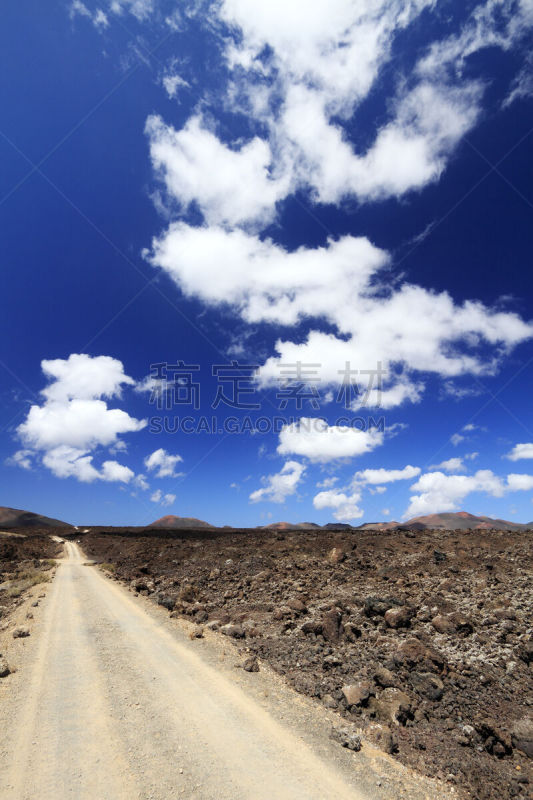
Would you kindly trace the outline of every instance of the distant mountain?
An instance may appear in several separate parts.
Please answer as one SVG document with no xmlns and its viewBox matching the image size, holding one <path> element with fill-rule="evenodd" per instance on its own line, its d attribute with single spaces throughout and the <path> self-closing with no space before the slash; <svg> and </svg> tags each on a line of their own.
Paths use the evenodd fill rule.
<svg viewBox="0 0 533 800">
<path fill-rule="evenodd" d="M 151 528 L 168 529 L 197 528 L 213 528 L 213 526 L 205 521 L 194 518 L 181 517 L 173 515 L 166 515 L 152 523 L 147 527 Z"/>
<path fill-rule="evenodd" d="M 73 526 L 68 523 L 27 511 L 8 507 L 0 507 L 0 529 L 13 528 L 28 528 L 51 527 L 63 527 L 72 528 Z"/>
<path fill-rule="evenodd" d="M 372 523 L 366 523 L 360 526 L 358 530 L 391 530 L 400 528 L 414 530 L 442 529 L 447 530 L 488 530 L 492 529 L 503 530 L 520 530 L 529 529 L 531 525 L 517 523 L 505 520 L 495 519 L 485 516 L 476 516 L 462 510 L 461 512 L 447 512 L 415 517 L 403 523 L 392 521 Z"/>
<path fill-rule="evenodd" d="M 510 530 L 523 530 L 528 528 L 528 525 L 522 524 L 500 519 L 495 519 L 485 516 L 476 516 L 463 511 L 459 512 L 438 513 L 425 516 L 415 517 L 400 526 L 420 530 L 431 529 L 466 530 L 470 529 L 479 530 L 487 529 Z"/>
<path fill-rule="evenodd" d="M 309 522 L 294 523 L 283 521 L 281 522 L 277 522 L 262 526 L 259 526 L 260 528 L 274 530 L 281 530 L 310 529 L 319 529 L 321 526 L 315 523 Z"/>
</svg>

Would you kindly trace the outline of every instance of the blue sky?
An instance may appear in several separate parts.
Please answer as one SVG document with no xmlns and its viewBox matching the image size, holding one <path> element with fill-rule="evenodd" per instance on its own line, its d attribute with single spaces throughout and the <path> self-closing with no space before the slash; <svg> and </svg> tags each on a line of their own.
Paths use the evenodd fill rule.
<svg viewBox="0 0 533 800">
<path fill-rule="evenodd" d="M 533 348 L 532 221 L 533 68 L 531 59 L 532 1 L 408 2 L 246 3 L 242 0 L 172 3 L 159 0 L 110 0 L 20 4 L 7 0 L 0 37 L 7 70 L 1 85 L 0 170 L 1 261 L 3 269 L 0 408 L 2 504 L 33 510 L 82 524 L 145 524 L 166 513 L 200 517 L 216 524 L 256 525 L 279 519 L 360 522 L 460 509 L 527 522 L 533 519 L 533 423 L 530 398 Z"/>
</svg>

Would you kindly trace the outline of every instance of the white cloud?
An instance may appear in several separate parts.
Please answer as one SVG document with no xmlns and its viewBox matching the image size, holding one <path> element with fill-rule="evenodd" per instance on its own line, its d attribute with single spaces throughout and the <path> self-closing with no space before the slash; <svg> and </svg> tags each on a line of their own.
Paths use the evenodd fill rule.
<svg viewBox="0 0 533 800">
<path fill-rule="evenodd" d="M 355 489 L 349 494 L 335 489 L 319 492 L 313 499 L 313 506 L 318 510 L 329 508 L 333 509 L 333 516 L 340 521 L 348 521 L 362 517 L 365 512 L 358 506 L 361 499 L 361 493 Z"/>
<path fill-rule="evenodd" d="M 155 0 L 111 0 L 110 5 L 110 10 L 115 14 L 119 15 L 126 11 L 134 15 L 137 19 L 141 21 L 147 18 L 154 10 Z"/>
<path fill-rule="evenodd" d="M 523 459 L 533 459 L 533 443 L 519 443 L 514 446 L 510 453 L 508 453 L 506 457 L 510 460 L 515 461 Z"/>
<path fill-rule="evenodd" d="M 335 332 L 323 333 L 315 321 L 306 339 L 278 340 L 275 355 L 267 360 L 257 375 L 263 386 L 277 382 L 282 363 L 320 363 L 322 384 L 340 385 L 340 372 L 347 361 L 358 370 L 374 369 L 380 361 L 389 375 L 381 393 L 371 388 L 365 405 L 389 408 L 420 400 L 424 389 L 419 373 L 435 373 L 447 380 L 464 375 L 493 374 L 511 348 L 533 336 L 533 327 L 511 313 L 498 311 L 473 300 L 458 304 L 448 295 L 390 278 L 390 256 L 364 237 L 344 236 L 320 246 L 289 250 L 258 234 L 275 217 L 278 201 L 301 189 L 315 202 L 339 204 L 346 196 L 372 202 L 418 190 L 439 178 L 459 143 L 479 118 L 485 82 L 467 78 L 461 66 L 469 55 L 490 44 L 506 49 L 522 37 L 533 22 L 525 0 L 517 8 L 508 0 L 479 4 L 458 33 L 424 47 L 424 54 L 404 78 L 400 76 L 372 141 L 360 141 L 353 115 L 371 91 L 394 50 L 395 38 L 434 6 L 433 0 L 367 0 L 309 4 L 303 0 L 251 4 L 241 0 L 223 0 L 210 8 L 209 25 L 219 31 L 230 74 L 227 94 L 222 97 L 223 108 L 244 116 L 253 132 L 246 138 L 226 139 L 198 108 L 179 131 L 155 115 L 147 123 L 153 166 L 170 199 L 182 213 L 192 207 L 200 211 L 204 222 L 193 228 L 175 216 L 165 232 L 153 240 L 149 261 L 167 272 L 186 295 L 196 297 L 208 305 L 230 307 L 248 323 L 263 322 L 291 327 L 312 319 L 325 323 Z"/>
<path fill-rule="evenodd" d="M 513 314 L 494 311 L 476 302 L 467 302 L 459 306 L 445 293 L 436 294 L 421 287 L 406 284 L 391 289 L 390 276 L 380 274 L 389 259 L 388 254 L 374 246 L 366 238 L 346 236 L 317 248 L 300 248 L 291 252 L 276 244 L 240 230 L 229 231 L 219 227 L 192 227 L 179 222 L 171 224 L 166 233 L 153 241 L 151 263 L 164 269 L 186 295 L 196 297 L 211 306 L 230 305 L 249 323 L 264 322 L 292 327 L 311 317 L 320 318 L 336 327 L 340 335 L 312 330 L 303 342 L 277 340 L 275 347 L 278 355 L 269 358 L 258 372 L 261 385 L 275 384 L 279 380 L 282 364 L 319 363 L 318 376 L 324 384 L 341 385 L 346 362 L 357 371 L 375 370 L 380 362 L 387 373 L 381 394 L 370 376 L 361 376 L 359 384 L 370 392 L 365 404 L 390 408 L 405 401 L 418 402 L 424 385 L 410 377 L 414 372 L 432 372 L 445 376 L 493 373 L 497 367 L 497 358 L 486 359 L 486 345 L 503 353 L 533 335 L 533 328 Z M 404 370 L 395 375 L 398 365 Z"/>
<path fill-rule="evenodd" d="M 298 422 L 283 426 L 279 436 L 279 444 L 277 450 L 281 455 L 292 454 L 309 458 L 310 461 L 323 463 L 335 460 L 359 456 L 371 451 L 383 443 L 384 434 L 376 428 L 371 428 L 366 431 L 346 426 L 329 426 L 326 421 L 318 418 L 308 418 L 302 417 Z"/>
<path fill-rule="evenodd" d="M 45 452 L 42 458 L 43 463 L 57 478 L 64 478 L 73 477 L 82 482 L 90 483 L 96 480 L 111 482 L 129 483 L 134 477 L 134 471 L 114 461 L 105 461 L 99 471 L 93 464 L 93 457 L 85 450 L 67 445 L 59 445 Z"/>
<path fill-rule="evenodd" d="M 159 116 L 150 116 L 145 128 L 149 139 L 152 164 L 170 197 L 179 203 L 185 211 L 192 203 L 196 203 L 209 224 L 237 225 L 245 222 L 268 223 L 274 215 L 276 202 L 288 193 L 288 178 L 278 180 L 270 176 L 272 157 L 268 143 L 257 137 L 237 149 L 232 148 L 221 142 L 200 117 L 192 117 L 180 131 L 166 125 Z"/>
<path fill-rule="evenodd" d="M 125 483 L 129 483 L 135 476 L 133 471 L 127 467 L 120 464 L 112 460 L 103 462 L 102 466 L 101 475 L 101 479 L 107 481 L 116 481 Z"/>
<path fill-rule="evenodd" d="M 171 493 L 166 493 L 163 497 L 161 501 L 161 505 L 165 506 L 169 506 L 173 505 L 176 499 L 176 495 Z"/>
<path fill-rule="evenodd" d="M 96 28 L 101 29 L 108 27 L 109 23 L 107 16 L 101 9 L 97 9 L 95 12 L 91 12 L 87 6 L 80 0 L 73 0 L 70 7 L 69 13 L 71 18 L 78 16 L 82 16 L 90 19 Z"/>
<path fill-rule="evenodd" d="M 106 356 L 92 357 L 85 354 L 71 354 L 68 359 L 42 360 L 41 365 L 49 384 L 40 392 L 44 399 L 42 405 L 32 404 L 25 420 L 17 429 L 17 435 L 24 442 L 26 456 L 40 454 L 44 465 L 59 477 L 74 477 L 85 482 L 96 480 L 128 482 L 133 478 L 133 472 L 115 461 L 105 461 L 100 469 L 94 466 L 92 452 L 99 446 L 109 447 L 115 452 L 124 449 L 124 443 L 118 438 L 121 434 L 138 431 L 146 426 L 146 420 L 137 420 L 121 409 L 110 409 L 104 398 L 120 397 L 123 385 L 134 385 L 134 380 L 125 374 L 121 361 Z"/>
<path fill-rule="evenodd" d="M 171 455 L 164 448 L 160 448 L 145 458 L 144 463 L 148 471 L 155 471 L 156 478 L 175 477 L 179 476 L 176 472 L 176 465 L 184 460 L 178 455 Z"/>
<path fill-rule="evenodd" d="M 427 514 L 457 510 L 464 499 L 473 492 L 483 492 L 495 497 L 502 497 L 505 492 L 505 485 L 502 479 L 489 470 L 479 470 L 473 476 L 459 475 L 447 475 L 442 472 L 431 472 L 423 474 L 416 483 L 411 486 L 411 491 L 420 493 L 411 497 L 410 504 L 405 514 L 405 518 Z"/>
<path fill-rule="evenodd" d="M 443 470 L 447 472 L 452 473 L 459 472 L 464 469 L 464 463 L 462 457 L 453 457 L 444 461 L 439 464 L 433 465 L 428 468 L 431 470 Z"/>
<path fill-rule="evenodd" d="M 509 474 L 507 477 L 507 484 L 510 491 L 528 491 L 533 489 L 533 476 L 526 474 Z"/>
<path fill-rule="evenodd" d="M 401 469 L 387 469 L 383 468 L 375 469 L 367 469 L 356 472 L 354 479 L 355 483 L 368 484 L 383 484 L 407 479 L 411 479 L 419 475 L 421 471 L 419 467 L 415 467 L 408 465 Z"/>
<path fill-rule="evenodd" d="M 109 398 L 120 397 L 123 385 L 134 385 L 135 381 L 124 373 L 123 364 L 117 359 L 107 356 L 101 356 L 93 357 L 86 354 L 72 354 L 66 359 L 42 360 L 41 367 L 50 384 L 40 393 L 49 401 L 65 402 L 73 399 L 84 400 L 95 399 L 103 397 Z"/>
<path fill-rule="evenodd" d="M 58 446 L 64 445 L 86 449 L 92 449 L 98 445 L 108 446 L 115 443 L 119 434 L 138 431 L 145 427 L 146 422 L 130 417 L 126 412 L 119 409 L 109 409 L 103 400 L 82 400 L 74 399 L 66 402 L 47 401 L 43 406 L 35 405 L 31 407 L 26 419 L 17 429 L 20 437 L 31 448 L 45 450 Z"/>
<path fill-rule="evenodd" d="M 454 433 L 450 438 L 451 443 L 455 446 L 458 446 L 461 442 L 465 440 L 466 437 L 459 433 Z"/>
<path fill-rule="evenodd" d="M 160 502 L 163 495 L 162 491 L 159 489 L 155 491 L 154 492 L 150 498 L 151 502 L 158 503 Z"/>
<path fill-rule="evenodd" d="M 135 476 L 134 482 L 135 486 L 140 489 L 144 491 L 148 490 L 150 488 L 148 483 L 144 474 L 139 474 Z"/>
<path fill-rule="evenodd" d="M 287 461 L 279 473 L 267 476 L 262 478 L 264 487 L 255 491 L 250 494 L 249 498 L 252 503 L 265 500 L 276 503 L 283 503 L 287 497 L 295 494 L 298 485 L 302 479 L 305 472 L 305 466 L 295 461 Z"/>
<path fill-rule="evenodd" d="M 21 449 L 6 459 L 6 464 L 12 466 L 17 466 L 27 470 L 31 470 L 33 466 L 33 458 L 35 454 L 32 450 Z"/>
<path fill-rule="evenodd" d="M 338 481 L 338 477 L 332 476 L 333 477 L 326 478 L 316 484 L 317 488 L 324 489 L 328 489 L 333 487 Z"/>
<path fill-rule="evenodd" d="M 177 98 L 179 89 L 190 89 L 190 84 L 181 76 L 177 70 L 177 62 L 174 62 L 164 73 L 161 79 L 164 88 L 170 98 Z"/>
</svg>

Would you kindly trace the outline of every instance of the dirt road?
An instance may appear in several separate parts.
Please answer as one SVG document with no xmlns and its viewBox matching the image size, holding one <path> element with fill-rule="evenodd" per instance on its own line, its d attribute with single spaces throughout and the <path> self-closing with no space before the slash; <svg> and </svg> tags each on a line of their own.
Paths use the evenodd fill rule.
<svg viewBox="0 0 533 800">
<path fill-rule="evenodd" d="M 66 543 L 66 558 L 60 565 L 30 637 L 27 642 L 24 667 L 10 677 L 12 690 L 3 693 L 0 705 L 0 728 L 4 732 L 0 747 L 0 797 L 4 800 L 61 800 L 71 798 L 98 800 L 193 798 L 197 800 L 318 800 L 368 800 L 372 798 L 441 796 L 432 790 L 416 791 L 408 786 L 410 778 L 391 764 L 389 776 L 379 774 L 388 768 L 386 762 L 375 764 L 367 754 L 353 754 L 330 742 L 303 701 L 300 709 L 292 694 L 271 687 L 271 701 L 264 689 L 268 676 L 247 674 L 222 661 L 207 641 L 191 642 L 179 628 L 174 629 L 127 592 L 88 565 L 75 543 Z M 249 692 L 246 682 L 256 682 Z M 362 769 L 368 778 L 361 784 Z M 302 736 L 302 726 L 310 729 Z M 319 748 L 314 741 L 326 742 Z M 359 759 L 356 770 L 352 759 Z"/>
</svg>

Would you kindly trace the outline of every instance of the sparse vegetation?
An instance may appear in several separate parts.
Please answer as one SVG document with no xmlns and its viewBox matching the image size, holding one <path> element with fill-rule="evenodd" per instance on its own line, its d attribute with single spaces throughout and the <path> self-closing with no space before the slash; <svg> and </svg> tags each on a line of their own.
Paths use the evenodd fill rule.
<svg viewBox="0 0 533 800">
<path fill-rule="evenodd" d="M 115 564 L 108 562 L 104 562 L 100 564 L 101 569 L 111 573 L 114 573 L 116 569 Z"/>
</svg>

